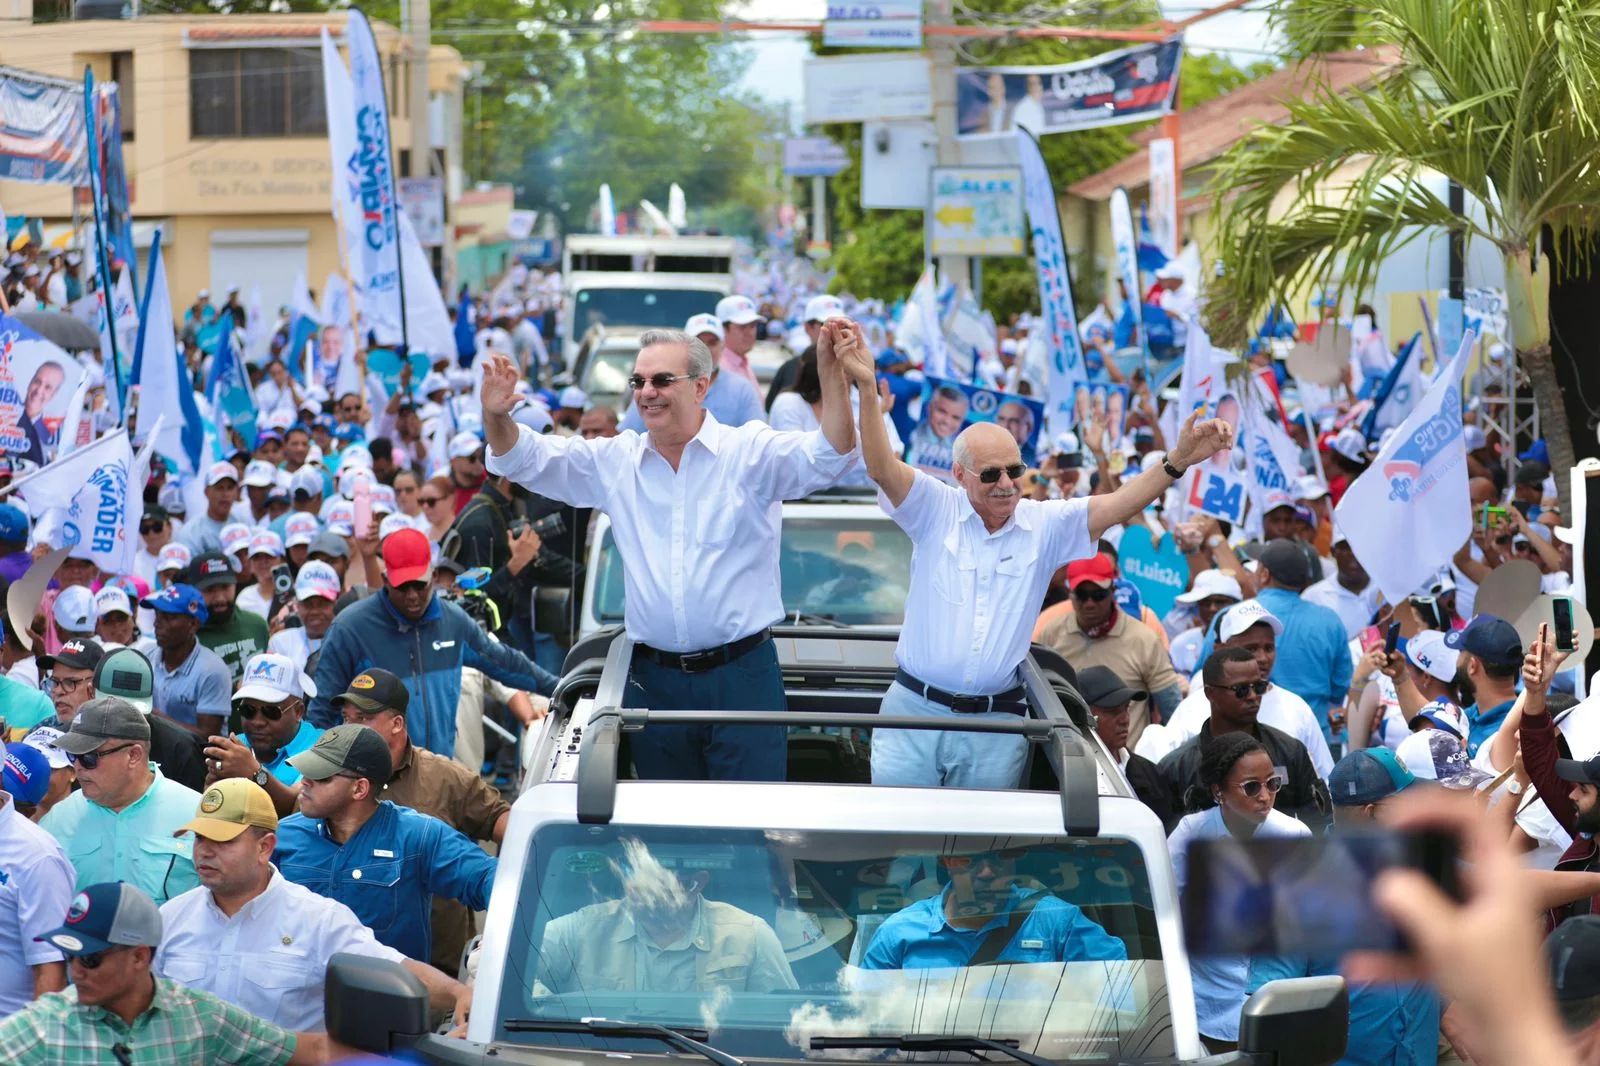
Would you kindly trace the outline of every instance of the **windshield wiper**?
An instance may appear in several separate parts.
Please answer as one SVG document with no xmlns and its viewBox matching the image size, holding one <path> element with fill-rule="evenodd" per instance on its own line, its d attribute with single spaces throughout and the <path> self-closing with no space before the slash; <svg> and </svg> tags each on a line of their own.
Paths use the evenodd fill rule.
<svg viewBox="0 0 1600 1066">
<path fill-rule="evenodd" d="M 1004 1054 L 1028 1066 L 1058 1066 L 1049 1059 L 1020 1050 L 1019 1041 L 1013 1039 L 998 1040 L 962 1035 L 928 1034 L 902 1034 L 897 1036 L 829 1037 L 813 1037 L 810 1042 L 811 1050 L 848 1049 L 878 1049 L 912 1051 L 956 1051 L 967 1052 L 980 1061 L 990 1061 L 979 1052 L 992 1051 Z"/>
<path fill-rule="evenodd" d="M 617 1021 L 602 1018 L 562 1019 L 514 1019 L 506 1020 L 503 1028 L 508 1032 L 537 1032 L 605 1035 L 629 1038 L 655 1039 L 680 1051 L 698 1054 L 718 1066 L 745 1066 L 743 1060 L 702 1042 L 710 1035 L 704 1028 L 666 1026 L 661 1024 Z"/>
<path fill-rule="evenodd" d="M 791 616 L 794 625 L 818 625 L 839 628 L 851 628 L 845 623 L 840 622 L 831 616 L 804 612 L 797 609 Z"/>
</svg>

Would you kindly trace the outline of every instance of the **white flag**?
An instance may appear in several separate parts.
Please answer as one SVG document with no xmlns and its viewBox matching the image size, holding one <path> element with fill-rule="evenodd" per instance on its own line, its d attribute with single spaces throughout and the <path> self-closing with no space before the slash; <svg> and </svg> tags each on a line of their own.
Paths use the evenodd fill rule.
<svg viewBox="0 0 1600 1066">
<path fill-rule="evenodd" d="M 359 210 L 359 235 L 349 249 L 352 281 L 358 296 L 363 321 L 377 332 L 382 342 L 399 340 L 402 330 L 402 288 L 398 215 L 382 63 L 368 20 L 360 10 L 351 10 L 345 34 L 350 61 L 351 106 L 353 142 L 343 164 L 335 169 L 335 180 L 347 186 L 340 211 Z M 334 105 L 330 94 L 328 105 L 331 113 Z M 352 231 L 346 214 L 346 232 Z M 337 125 L 330 120 L 330 131 Z"/>
<path fill-rule="evenodd" d="M 1461 380 L 1477 338 L 1468 330 L 1454 359 L 1377 455 L 1368 469 L 1348 488 L 1335 511 L 1335 519 L 1356 556 L 1391 603 L 1397 603 L 1427 583 L 1467 540 L 1473 529 L 1462 421 Z"/>
<path fill-rule="evenodd" d="M 687 228 L 687 221 L 686 198 L 682 188 L 676 183 L 672 183 L 669 188 L 667 219 L 672 226 L 681 231 Z"/>
<path fill-rule="evenodd" d="M 203 430 L 196 412 L 192 382 L 187 373 L 180 373 L 180 362 L 164 260 L 159 241 L 152 248 L 143 312 L 144 318 L 139 334 L 141 349 L 137 354 L 139 395 L 137 417 L 140 440 L 154 439 L 159 453 L 178 460 L 182 473 L 197 474 L 202 461 L 199 456 Z M 159 427 L 159 436 L 152 436 L 155 427 Z"/>
<path fill-rule="evenodd" d="M 36 540 L 58 548 L 87 544 L 94 563 L 106 573 L 131 573 L 138 544 L 137 518 L 130 519 L 129 495 L 134 473 L 134 453 L 125 428 L 119 430 L 40 469 L 18 489 L 36 517 Z M 142 502 L 142 479 L 133 495 Z"/>
<path fill-rule="evenodd" d="M 1264 515 L 1275 508 L 1286 505 L 1293 506 L 1297 504 L 1297 482 L 1300 468 L 1297 448 L 1284 430 L 1268 418 L 1266 409 L 1257 397 L 1247 395 L 1241 443 L 1248 457 L 1250 477 L 1249 481 L 1251 501 L 1258 515 Z"/>
<path fill-rule="evenodd" d="M 599 222 L 599 230 L 602 235 L 617 235 L 617 222 L 613 197 L 608 183 L 600 185 L 598 206 Z"/>
<path fill-rule="evenodd" d="M 264 316 L 260 288 L 258 284 L 251 289 L 244 332 L 244 353 L 246 362 L 255 363 L 264 360 L 270 346 L 272 332 Z"/>
<path fill-rule="evenodd" d="M 359 170 L 351 165 L 356 149 L 354 92 L 350 75 L 328 30 L 321 30 L 321 42 L 326 120 L 332 174 L 334 178 L 330 183 L 333 216 L 340 233 L 341 256 L 349 260 L 346 267 L 354 270 L 354 258 L 364 239 L 362 232 L 361 185 Z"/>
<path fill-rule="evenodd" d="M 71 397 L 57 434 L 57 457 L 64 457 L 80 446 L 89 442 L 93 434 L 93 413 L 85 411 L 90 383 L 90 375 L 86 373 L 81 376 L 78 384 Z M 107 391 L 114 394 L 114 386 Z"/>
<path fill-rule="evenodd" d="M 454 332 L 442 295 L 434 278 L 428 256 L 420 244 L 407 214 L 402 211 L 399 216 L 402 253 L 407 282 L 406 317 L 408 342 L 412 351 L 421 351 L 434 358 L 443 357 L 454 358 L 456 351 Z"/>
</svg>

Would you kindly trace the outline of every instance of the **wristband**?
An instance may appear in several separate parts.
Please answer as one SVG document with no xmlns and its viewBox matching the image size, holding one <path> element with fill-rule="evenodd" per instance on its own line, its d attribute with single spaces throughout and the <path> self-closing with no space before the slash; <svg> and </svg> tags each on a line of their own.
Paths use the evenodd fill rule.
<svg viewBox="0 0 1600 1066">
<path fill-rule="evenodd" d="M 1173 465 L 1169 458 L 1163 458 L 1162 470 L 1171 478 L 1175 481 L 1181 479 L 1186 471 L 1178 468 Z"/>
</svg>

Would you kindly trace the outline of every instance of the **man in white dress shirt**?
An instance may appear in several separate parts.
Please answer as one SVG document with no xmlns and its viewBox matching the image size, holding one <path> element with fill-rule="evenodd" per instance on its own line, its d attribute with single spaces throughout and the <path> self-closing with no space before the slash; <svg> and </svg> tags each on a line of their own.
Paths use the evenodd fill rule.
<svg viewBox="0 0 1600 1066">
<path fill-rule="evenodd" d="M 510 419 L 518 375 L 510 360 L 494 357 L 484 364 L 482 394 L 488 469 L 550 499 L 606 511 L 625 570 L 625 629 L 635 646 L 627 693 L 628 705 L 658 709 L 782 710 L 786 706 L 781 672 L 768 629 L 785 614 L 779 586 L 780 503 L 834 485 L 856 455 L 848 388 L 834 361 L 829 331 L 818 344 L 818 365 L 823 391 L 819 430 L 782 433 L 759 421 L 727 428 L 701 408 L 714 370 L 705 344 L 679 331 L 653 330 L 644 333 L 630 383 L 647 432 L 592 439 L 535 434 Z M 653 727 L 633 736 L 633 756 L 641 778 L 782 780 L 787 776 L 784 730 L 754 726 Z"/>
<path fill-rule="evenodd" d="M 897 678 L 883 701 L 882 714 L 1022 716 L 1028 712 L 1018 676 L 1049 581 L 1056 570 L 1071 561 L 1093 555 L 1104 531 L 1134 516 L 1167 491 L 1187 467 L 1230 445 L 1233 431 L 1225 422 L 1188 420 L 1164 462 L 1108 494 L 1063 501 L 1022 500 L 1019 486 L 1025 470 L 1015 438 L 996 424 L 977 423 L 964 430 L 954 444 L 953 486 L 912 468 L 894 455 L 882 426 L 872 355 L 857 328 L 836 343 L 839 362 L 859 390 L 862 444 L 869 474 L 880 488 L 880 503 L 913 541 L 911 584 L 896 654 Z M 873 783 L 988 788 L 1016 788 L 1025 757 L 1025 741 L 1019 736 L 957 732 L 876 730 L 872 742 Z"/>
<path fill-rule="evenodd" d="M 399 962 L 424 983 L 435 1008 L 454 1008 L 459 1021 L 470 1002 L 470 989 L 425 963 L 418 962 L 381 943 L 346 905 L 285 879 L 271 863 L 278 819 L 269 795 L 251 780 L 231 778 L 218 781 L 203 794 L 196 817 L 177 831 L 194 833 L 195 863 L 202 884 L 168 901 L 160 910 L 164 934 L 152 968 L 157 975 L 211 993 L 272 1023 L 299 1031 L 324 1031 L 324 981 L 327 964 L 333 953 L 352 953 Z"/>
</svg>

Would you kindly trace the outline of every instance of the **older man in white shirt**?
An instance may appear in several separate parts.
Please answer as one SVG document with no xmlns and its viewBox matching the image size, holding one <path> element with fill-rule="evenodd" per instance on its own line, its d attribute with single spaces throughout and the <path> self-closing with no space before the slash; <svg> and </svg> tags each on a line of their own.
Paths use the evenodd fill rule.
<svg viewBox="0 0 1600 1066">
<path fill-rule="evenodd" d="M 1022 500 L 1019 484 L 1026 468 L 1013 435 L 995 424 L 979 423 L 965 429 L 954 443 L 953 486 L 913 469 L 894 455 L 881 421 L 872 355 L 858 329 L 837 342 L 839 361 L 859 390 L 862 444 L 868 472 L 880 489 L 880 503 L 913 541 L 911 583 L 896 653 L 897 678 L 883 701 L 882 714 L 1003 717 L 1027 712 L 1017 672 L 1028 654 L 1032 630 L 1052 575 L 1066 563 L 1093 555 L 1104 531 L 1133 517 L 1170 488 L 1188 464 L 1204 460 L 1231 442 L 1232 429 L 1224 421 L 1188 419 L 1166 461 L 1108 494 L 1063 501 Z M 872 779 L 874 783 L 1011 789 L 1019 783 L 1026 743 L 1018 736 L 954 732 L 877 730 L 872 740 Z"/>
<path fill-rule="evenodd" d="M 702 408 L 713 371 L 710 353 L 702 341 L 679 331 L 653 330 L 645 332 L 629 383 L 647 430 L 591 439 L 536 434 L 510 419 L 518 373 L 508 359 L 495 357 L 484 366 L 482 396 L 489 471 L 550 499 L 605 511 L 625 566 L 625 632 L 636 643 L 627 692 L 628 705 L 660 709 L 783 710 L 786 704 L 781 672 L 769 629 L 784 616 L 779 570 L 780 503 L 836 484 L 855 457 L 849 394 L 827 339 L 819 342 L 818 365 L 823 391 L 819 430 L 781 433 L 761 422 L 725 427 Z M 784 730 L 767 727 L 651 727 L 633 739 L 634 764 L 642 778 L 782 780 L 787 776 Z"/>
<path fill-rule="evenodd" d="M 470 1002 L 470 989 L 425 963 L 416 961 L 381 943 L 346 905 L 285 879 L 270 862 L 276 842 L 277 814 L 266 791 L 249 779 L 231 778 L 218 781 L 203 794 L 196 817 L 178 830 L 195 834 L 195 862 L 202 884 L 168 901 L 160 910 L 164 934 L 152 967 L 156 975 L 211 993 L 270 1022 L 299 1031 L 324 1031 L 324 979 L 329 958 L 338 952 L 370 956 L 399 963 L 422 981 L 435 1008 L 451 1007 L 462 1018 Z"/>
</svg>

